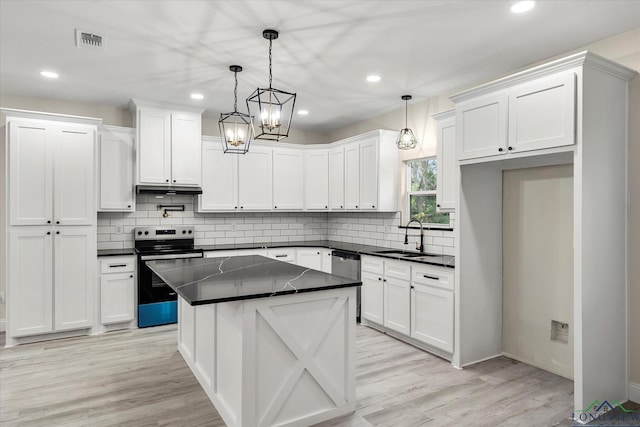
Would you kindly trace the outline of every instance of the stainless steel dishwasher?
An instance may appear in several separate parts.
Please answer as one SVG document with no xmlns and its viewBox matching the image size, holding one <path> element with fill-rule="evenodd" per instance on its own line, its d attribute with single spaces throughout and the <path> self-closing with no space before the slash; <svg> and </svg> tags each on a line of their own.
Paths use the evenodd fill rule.
<svg viewBox="0 0 640 427">
<path fill-rule="evenodd" d="M 361 280 L 361 259 L 359 254 L 338 250 L 333 250 L 332 255 L 332 274 L 348 278 L 359 281 Z M 357 322 L 360 322 L 361 306 L 361 287 L 357 287 L 357 297 L 356 304 Z"/>
</svg>

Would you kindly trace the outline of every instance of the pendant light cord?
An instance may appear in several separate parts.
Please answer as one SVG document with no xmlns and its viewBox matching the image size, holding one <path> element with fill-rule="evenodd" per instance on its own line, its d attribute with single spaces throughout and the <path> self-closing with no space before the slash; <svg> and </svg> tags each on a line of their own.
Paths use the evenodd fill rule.
<svg viewBox="0 0 640 427">
<path fill-rule="evenodd" d="M 408 128 L 408 100 L 405 100 L 405 128 Z"/>
<path fill-rule="evenodd" d="M 237 71 L 234 71 L 235 84 L 234 89 L 234 112 L 237 112 L 237 90 L 238 86 Z"/>
<path fill-rule="evenodd" d="M 269 42 L 269 87 L 271 90 L 272 86 L 272 39 L 270 39 Z"/>
</svg>

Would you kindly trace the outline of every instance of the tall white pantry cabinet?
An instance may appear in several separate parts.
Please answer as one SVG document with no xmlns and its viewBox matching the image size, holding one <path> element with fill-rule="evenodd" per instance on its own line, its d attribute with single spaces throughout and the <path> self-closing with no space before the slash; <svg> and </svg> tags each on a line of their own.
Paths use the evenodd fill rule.
<svg viewBox="0 0 640 427">
<path fill-rule="evenodd" d="M 1 208 L 2 280 L 7 293 L 7 346 L 37 340 L 38 335 L 55 333 L 60 337 L 72 331 L 92 328 L 94 321 L 94 294 L 96 286 L 96 245 L 95 151 L 97 131 L 101 119 L 6 109 L 2 109 L 3 121 L 1 160 L 3 167 L 3 184 L 1 188 Z"/>
</svg>

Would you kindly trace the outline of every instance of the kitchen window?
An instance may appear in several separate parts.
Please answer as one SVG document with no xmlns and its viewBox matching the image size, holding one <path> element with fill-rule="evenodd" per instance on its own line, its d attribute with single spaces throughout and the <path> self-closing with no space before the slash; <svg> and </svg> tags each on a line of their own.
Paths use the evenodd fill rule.
<svg viewBox="0 0 640 427">
<path fill-rule="evenodd" d="M 407 206 L 406 210 L 409 214 L 409 219 L 416 219 L 425 224 L 447 226 L 449 225 L 449 213 L 440 213 L 436 211 L 437 167 L 437 160 L 435 157 L 427 158 L 407 161 Z"/>
</svg>

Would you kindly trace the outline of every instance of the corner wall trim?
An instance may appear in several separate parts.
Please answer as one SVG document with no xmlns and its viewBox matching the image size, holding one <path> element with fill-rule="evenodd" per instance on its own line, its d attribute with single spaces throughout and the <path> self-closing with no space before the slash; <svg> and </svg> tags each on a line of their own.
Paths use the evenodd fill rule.
<svg viewBox="0 0 640 427">
<path fill-rule="evenodd" d="M 636 383 L 629 382 L 628 391 L 628 399 L 636 403 L 640 403 L 640 384 Z"/>
<path fill-rule="evenodd" d="M 4 319 L 0 319 L 0 332 L 2 332 L 6 331 L 6 320 Z"/>
</svg>

